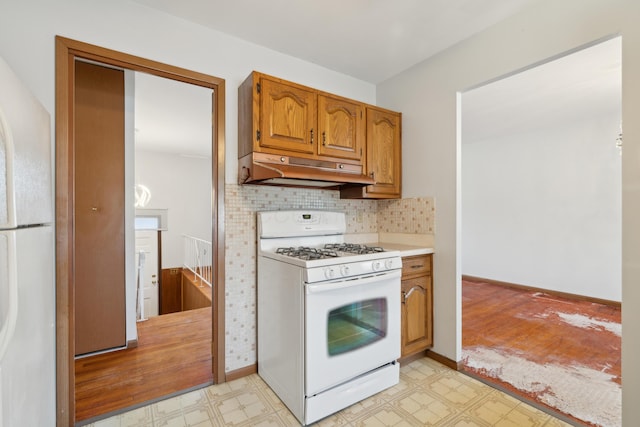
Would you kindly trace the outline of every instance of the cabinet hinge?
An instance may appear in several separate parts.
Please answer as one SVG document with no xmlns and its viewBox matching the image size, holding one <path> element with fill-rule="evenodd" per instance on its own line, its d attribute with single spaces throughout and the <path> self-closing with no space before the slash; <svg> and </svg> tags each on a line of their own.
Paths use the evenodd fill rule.
<svg viewBox="0 0 640 427">
<path fill-rule="evenodd" d="M 261 134 L 260 130 L 257 130 L 256 133 L 256 137 L 257 141 L 259 141 L 261 136 Z"/>
<path fill-rule="evenodd" d="M 256 88 L 258 94 L 262 93 L 261 92 L 261 84 L 259 83 L 257 83 Z"/>
</svg>

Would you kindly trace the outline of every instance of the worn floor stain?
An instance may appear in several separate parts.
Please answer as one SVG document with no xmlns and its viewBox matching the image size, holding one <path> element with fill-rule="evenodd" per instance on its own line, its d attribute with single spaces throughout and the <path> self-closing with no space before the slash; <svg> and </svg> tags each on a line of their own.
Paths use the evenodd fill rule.
<svg viewBox="0 0 640 427">
<path fill-rule="evenodd" d="M 619 307 L 557 297 L 545 293 L 509 288 L 492 284 L 463 281 L 463 369 L 520 395 L 565 414 L 587 425 L 602 426 L 619 426 L 621 422 L 621 316 Z"/>
<path fill-rule="evenodd" d="M 478 347 L 463 350 L 463 362 L 466 367 L 482 375 L 508 383 L 517 389 L 564 413 L 598 426 L 609 427 L 619 426 L 621 418 L 621 386 L 613 381 L 616 377 L 601 371 L 578 365 L 538 364 L 518 355 L 510 354 L 508 350 L 500 350 Z"/>
</svg>

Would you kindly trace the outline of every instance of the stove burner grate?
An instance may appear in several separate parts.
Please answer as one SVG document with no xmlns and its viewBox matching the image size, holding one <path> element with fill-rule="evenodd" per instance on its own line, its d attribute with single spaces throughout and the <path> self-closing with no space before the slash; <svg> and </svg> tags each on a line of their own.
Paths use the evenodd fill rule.
<svg viewBox="0 0 640 427">
<path fill-rule="evenodd" d="M 372 254 L 381 252 L 385 252 L 383 248 L 374 246 L 369 246 L 360 244 L 340 243 L 330 243 L 332 244 L 327 244 L 322 248 L 302 247 L 281 247 L 276 249 L 276 253 L 305 260 L 313 260 L 340 257 L 340 251 L 344 254 L 355 254 L 359 255 L 366 254 Z"/>
<path fill-rule="evenodd" d="M 277 248 L 276 253 L 301 259 L 306 260 L 310 260 L 330 258 L 336 257 L 340 256 L 334 251 L 327 248 L 323 248 L 297 247 L 284 247 L 282 248 Z"/>
<path fill-rule="evenodd" d="M 334 243 L 332 244 L 326 244 L 324 249 L 336 250 L 334 251 L 356 254 L 369 254 L 381 252 L 385 252 L 382 247 L 362 245 L 363 244 L 341 243 Z"/>
</svg>

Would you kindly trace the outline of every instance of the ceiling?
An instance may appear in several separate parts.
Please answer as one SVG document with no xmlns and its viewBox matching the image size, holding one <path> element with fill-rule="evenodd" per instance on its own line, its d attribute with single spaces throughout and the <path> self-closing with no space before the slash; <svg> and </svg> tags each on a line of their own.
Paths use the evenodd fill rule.
<svg viewBox="0 0 640 427">
<path fill-rule="evenodd" d="M 133 0 L 140 3 L 167 13 L 285 54 L 291 55 L 367 82 L 379 83 L 515 13 L 533 0 L 324 0 L 315 2 L 295 0 L 180 0 Z M 201 123 L 210 123 L 211 100 L 210 91 L 194 86 L 136 72 L 136 145 L 137 149 L 179 153 L 189 155 L 210 156 L 211 128 Z"/>
<path fill-rule="evenodd" d="M 276 51 L 293 56 L 361 80 L 377 84 L 516 13 L 532 0 L 276 0 L 133 0 L 145 5 Z"/>
<path fill-rule="evenodd" d="M 181 0 L 133 0 L 162 11 L 269 48 L 372 83 L 378 83 L 406 69 L 517 12 L 533 0 L 326 0 L 314 2 L 295 0 Z M 617 38 L 463 94 L 463 143 L 542 126 L 620 107 L 620 39 Z M 200 87 L 138 73 L 136 80 L 136 143 L 138 148 L 210 157 L 211 125 L 201 125 L 210 123 L 211 91 Z"/>
<path fill-rule="evenodd" d="M 579 120 L 583 120 L 609 114 L 621 114 L 621 37 L 617 37 L 497 81 L 463 93 L 462 98 L 462 144 L 533 131 Z"/>
</svg>

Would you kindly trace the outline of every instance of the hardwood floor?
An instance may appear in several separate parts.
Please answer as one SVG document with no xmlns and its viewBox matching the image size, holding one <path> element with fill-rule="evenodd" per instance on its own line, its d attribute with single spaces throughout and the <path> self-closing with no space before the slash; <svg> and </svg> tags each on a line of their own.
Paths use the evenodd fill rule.
<svg viewBox="0 0 640 427">
<path fill-rule="evenodd" d="M 462 287 L 462 325 L 463 369 L 514 394 L 527 398 L 584 422 L 588 415 L 589 407 L 572 413 L 564 408 L 556 383 L 557 377 L 578 372 L 595 384 L 574 382 L 570 391 L 573 400 L 579 400 L 580 393 L 589 388 L 608 394 L 601 399 L 611 398 L 612 406 L 619 404 L 616 390 L 621 383 L 621 312 L 620 307 L 592 302 L 568 299 L 539 292 L 515 289 L 488 283 L 479 283 L 463 280 Z M 562 379 L 557 382 L 563 387 L 575 380 Z M 532 382 L 524 385 L 526 375 L 531 375 Z M 583 419 L 575 415 L 582 413 L 587 414 Z M 608 425 L 598 423 L 592 420 L 593 425 Z M 589 406 L 594 407 L 599 403 L 594 402 Z"/>
<path fill-rule="evenodd" d="M 76 413 L 76 421 L 82 421 L 123 409 L 133 407 L 186 389 L 205 384 L 212 384 L 211 329 L 212 316 L 211 307 L 163 315 L 138 323 L 138 347 L 79 359 L 75 361 Z"/>
</svg>

